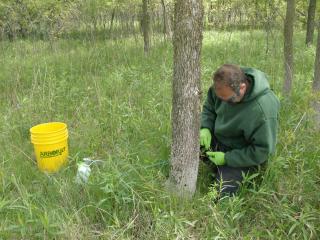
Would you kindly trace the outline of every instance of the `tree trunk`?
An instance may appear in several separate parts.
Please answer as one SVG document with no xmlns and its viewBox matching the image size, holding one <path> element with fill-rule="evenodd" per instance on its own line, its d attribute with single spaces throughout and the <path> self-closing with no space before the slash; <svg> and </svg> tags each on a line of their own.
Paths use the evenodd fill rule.
<svg viewBox="0 0 320 240">
<path fill-rule="evenodd" d="M 201 86 L 200 81 L 201 74 L 200 63 L 200 58 L 202 42 L 203 10 L 202 0 L 175 0 L 174 36 L 173 42 L 174 52 L 173 95 L 172 104 L 172 137 L 171 164 L 170 175 L 167 184 L 168 188 L 181 196 L 190 197 L 195 193 L 198 170 L 199 158 L 199 139 L 200 117 L 200 90 Z"/>
<path fill-rule="evenodd" d="M 320 92 L 320 22 L 319 20 L 318 27 L 318 37 L 317 42 L 316 55 L 314 67 L 314 79 L 312 89 L 317 92 Z"/>
<path fill-rule="evenodd" d="M 113 26 L 115 14 L 115 8 L 113 8 L 111 16 L 110 24 L 109 33 L 110 31 L 110 35 L 113 27 Z"/>
<path fill-rule="evenodd" d="M 317 94 L 319 94 L 320 92 L 320 21 L 319 19 L 318 26 L 318 33 L 317 44 L 315 61 L 314 68 L 314 79 L 312 87 L 313 91 Z M 311 104 L 314 110 L 314 120 L 315 128 L 318 132 L 320 129 L 320 102 L 318 99 L 320 98 L 316 98 Z"/>
<path fill-rule="evenodd" d="M 166 12 L 166 8 L 164 0 L 161 0 L 161 3 L 163 11 L 163 30 L 164 38 L 166 38 L 167 34 L 167 27 Z"/>
<path fill-rule="evenodd" d="M 165 2 L 166 1 L 162 0 L 161 1 L 163 12 L 163 30 L 164 38 L 166 39 L 167 37 L 171 38 L 171 31 L 169 23 L 169 19 L 167 15 L 166 6 Z"/>
<path fill-rule="evenodd" d="M 142 0 L 142 12 L 143 10 L 142 17 L 142 26 L 144 41 L 144 52 L 146 55 L 149 51 L 150 47 L 150 18 L 148 8 L 148 1 L 150 0 Z"/>
<path fill-rule="evenodd" d="M 308 14 L 307 25 L 306 42 L 306 43 L 308 46 L 312 44 L 313 40 L 314 29 L 315 17 L 316 4 L 316 0 L 309 0 Z"/>
<path fill-rule="evenodd" d="M 214 9 L 213 4 L 213 2 L 210 2 L 209 10 L 208 15 L 208 21 L 210 25 L 211 28 L 212 26 L 212 24 L 214 20 L 213 9 Z"/>
<path fill-rule="evenodd" d="M 170 8 L 170 4 L 168 4 L 166 10 L 167 14 L 166 12 L 167 18 L 167 33 L 169 34 L 168 36 L 172 41 L 173 33 L 172 28 L 174 27 L 172 26 L 173 20 L 173 15 L 171 9 L 173 8 Z"/>
<path fill-rule="evenodd" d="M 259 11 L 260 13 L 259 7 L 258 0 L 255 0 L 254 4 L 255 6 L 255 18 L 254 25 L 255 29 L 257 27 L 259 23 L 258 23 L 260 19 L 259 18 Z"/>
<path fill-rule="evenodd" d="M 285 79 L 283 87 L 283 92 L 288 95 L 291 91 L 293 78 L 293 31 L 294 26 L 295 10 L 295 0 L 287 0 L 287 5 L 286 16 L 284 26 L 284 59 L 285 75 Z"/>
</svg>

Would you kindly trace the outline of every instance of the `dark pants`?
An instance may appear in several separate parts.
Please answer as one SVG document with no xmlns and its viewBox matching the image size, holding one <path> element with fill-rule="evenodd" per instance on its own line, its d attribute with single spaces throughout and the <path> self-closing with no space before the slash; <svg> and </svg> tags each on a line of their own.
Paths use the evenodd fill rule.
<svg viewBox="0 0 320 240">
<path fill-rule="evenodd" d="M 241 183 L 243 179 L 243 175 L 247 175 L 248 174 L 254 170 L 253 168 L 245 167 L 238 168 L 226 166 L 217 166 L 217 172 L 215 180 L 218 184 L 218 186 L 221 195 L 233 195 L 238 191 L 240 184 Z"/>
<path fill-rule="evenodd" d="M 258 167 L 232 167 L 224 165 L 222 166 L 216 166 L 209 160 L 207 156 L 203 153 L 200 158 L 207 164 L 212 166 L 215 174 L 215 179 L 214 179 L 218 186 L 218 189 L 221 195 L 221 196 L 228 195 L 233 195 L 238 191 L 240 184 L 243 180 L 243 176 L 256 171 Z M 227 147 L 220 143 L 215 139 L 212 139 L 211 150 L 211 151 L 215 151 L 226 152 L 229 150 Z"/>
</svg>

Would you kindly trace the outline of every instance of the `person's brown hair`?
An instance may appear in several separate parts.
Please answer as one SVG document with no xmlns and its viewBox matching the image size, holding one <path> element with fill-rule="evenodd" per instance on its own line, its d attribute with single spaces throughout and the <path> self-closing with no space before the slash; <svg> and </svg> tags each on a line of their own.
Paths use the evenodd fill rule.
<svg viewBox="0 0 320 240">
<path fill-rule="evenodd" d="M 213 79 L 214 83 L 221 83 L 225 85 L 230 87 L 235 93 L 239 94 L 240 88 L 240 84 L 246 82 L 246 76 L 242 69 L 237 65 L 231 64 L 225 64 L 215 71 L 213 75 Z"/>
</svg>

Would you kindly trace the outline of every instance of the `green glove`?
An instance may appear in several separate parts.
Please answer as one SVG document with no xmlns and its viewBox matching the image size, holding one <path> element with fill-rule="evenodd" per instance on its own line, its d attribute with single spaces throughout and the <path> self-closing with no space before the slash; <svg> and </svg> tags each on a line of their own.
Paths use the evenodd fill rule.
<svg viewBox="0 0 320 240">
<path fill-rule="evenodd" d="M 225 153 L 221 152 L 206 152 L 206 153 L 209 158 L 214 164 L 218 166 L 221 165 L 225 165 L 226 162 L 224 157 L 225 155 Z"/>
<path fill-rule="evenodd" d="M 204 128 L 200 130 L 200 146 L 204 146 L 207 151 L 210 148 L 211 142 L 212 137 L 211 134 L 210 130 L 206 128 Z"/>
</svg>

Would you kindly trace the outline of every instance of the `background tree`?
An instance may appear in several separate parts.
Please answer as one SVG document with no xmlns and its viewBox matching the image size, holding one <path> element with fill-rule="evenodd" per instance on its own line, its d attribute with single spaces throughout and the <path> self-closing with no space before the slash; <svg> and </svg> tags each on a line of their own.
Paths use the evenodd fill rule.
<svg viewBox="0 0 320 240">
<path fill-rule="evenodd" d="M 144 52 L 147 53 L 148 53 L 150 46 L 150 17 L 148 8 L 149 0 L 142 0 L 142 27 L 144 42 Z"/>
<path fill-rule="evenodd" d="M 169 185 L 177 192 L 182 195 L 192 195 L 195 191 L 198 171 L 199 157 L 199 135 L 200 121 L 199 117 L 200 111 L 200 79 L 201 75 L 200 66 L 200 56 L 202 43 L 203 9 L 202 0 L 177 0 L 175 4 L 174 37 L 173 41 L 174 53 L 173 93 L 172 108 L 172 138 L 171 161 L 171 169 L 168 181 Z"/>
<path fill-rule="evenodd" d="M 319 19 L 317 26 L 318 32 L 317 45 L 316 50 L 316 54 L 314 66 L 314 78 L 312 88 L 315 93 L 318 94 L 320 93 L 320 21 Z M 314 118 L 315 124 L 317 130 L 320 130 L 320 101 L 318 100 L 316 100 L 312 102 L 312 106 L 315 112 Z"/>
<path fill-rule="evenodd" d="M 316 0 L 309 0 L 308 14 L 307 25 L 306 40 L 306 44 L 308 45 L 312 44 L 313 40 L 314 28 L 315 18 L 316 4 Z"/>
<path fill-rule="evenodd" d="M 170 37 L 169 38 L 173 37 L 170 35 L 172 35 L 171 30 L 170 17 L 168 17 L 167 8 L 165 0 L 161 0 L 161 3 L 163 11 L 163 30 L 164 38 Z"/>
<path fill-rule="evenodd" d="M 312 87 L 315 92 L 320 92 L 320 20 L 319 20 L 317 28 L 318 30 L 318 36 L 317 41 L 316 54 L 314 68 L 314 78 L 313 85 Z"/>
<path fill-rule="evenodd" d="M 287 5 L 286 16 L 284 26 L 284 61 L 285 75 L 285 79 L 283 87 L 283 90 L 285 94 L 289 94 L 291 90 L 292 86 L 293 76 L 294 67 L 293 60 L 293 30 L 294 26 L 295 10 L 295 0 L 287 0 Z"/>
</svg>

